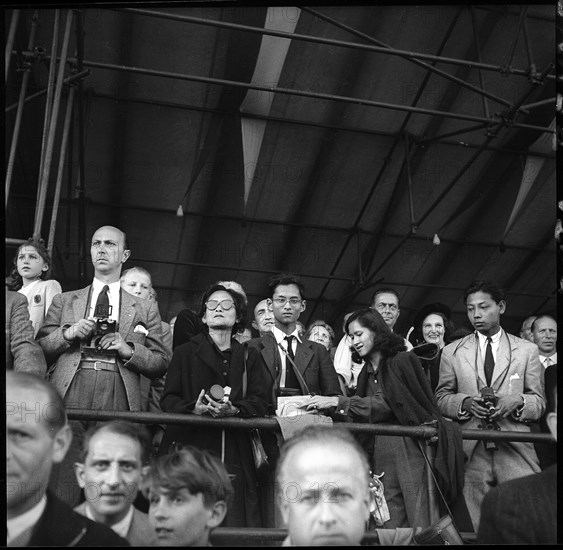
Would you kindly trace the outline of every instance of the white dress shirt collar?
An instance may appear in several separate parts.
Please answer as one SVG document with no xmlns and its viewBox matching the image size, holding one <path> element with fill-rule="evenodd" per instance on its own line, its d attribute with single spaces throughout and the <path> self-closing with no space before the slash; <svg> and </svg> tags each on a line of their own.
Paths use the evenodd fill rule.
<svg viewBox="0 0 563 550">
<path fill-rule="evenodd" d="M 557 352 L 556 352 L 550 356 L 544 356 L 540 355 L 540 361 L 544 367 L 545 368 L 550 365 L 557 364 Z M 546 363 L 549 358 L 549 365 L 547 364 Z"/>
<path fill-rule="evenodd" d="M 133 518 L 134 508 L 131 504 L 127 513 L 123 519 L 114 524 L 110 526 L 113 531 L 123 538 L 126 538 L 131 526 Z M 87 502 L 85 508 L 86 513 L 86 517 L 93 521 L 97 521 L 96 520 L 91 511 Z"/>
<path fill-rule="evenodd" d="M 271 331 L 275 338 L 278 344 L 284 341 L 287 336 L 294 336 L 299 343 L 303 343 L 299 333 L 297 326 L 291 334 L 287 334 L 285 333 L 274 325 L 271 329 Z"/>
<path fill-rule="evenodd" d="M 491 343 L 494 347 L 494 345 L 499 343 L 503 330 L 501 327 L 495 334 L 491 336 Z M 480 346 L 483 347 L 486 345 L 487 340 L 487 336 L 478 331 L 477 330 L 477 334 L 479 338 Z"/>
</svg>

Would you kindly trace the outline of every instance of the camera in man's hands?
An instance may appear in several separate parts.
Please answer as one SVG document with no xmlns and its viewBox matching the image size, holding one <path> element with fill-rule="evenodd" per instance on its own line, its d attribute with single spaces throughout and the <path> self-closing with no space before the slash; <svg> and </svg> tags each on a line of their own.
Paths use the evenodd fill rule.
<svg viewBox="0 0 563 550">
<path fill-rule="evenodd" d="M 112 305 L 106 305 L 98 304 L 95 309 L 94 316 L 96 320 L 96 324 L 92 338 L 92 344 L 99 349 L 99 341 L 104 335 L 116 332 L 116 321 L 109 319 L 112 309 Z"/>
<path fill-rule="evenodd" d="M 487 386 L 481 388 L 480 393 L 482 404 L 487 410 L 487 414 L 488 416 L 492 415 L 496 411 L 496 407 L 497 399 L 492 388 Z"/>
<path fill-rule="evenodd" d="M 486 417 L 481 421 L 479 428 L 486 430 L 500 430 L 500 427 L 496 421 L 491 419 L 491 417 L 496 411 L 497 398 L 492 388 L 488 386 L 480 388 L 481 405 L 487 409 Z M 499 449 L 495 441 L 485 441 L 485 448 L 495 450 Z"/>
</svg>

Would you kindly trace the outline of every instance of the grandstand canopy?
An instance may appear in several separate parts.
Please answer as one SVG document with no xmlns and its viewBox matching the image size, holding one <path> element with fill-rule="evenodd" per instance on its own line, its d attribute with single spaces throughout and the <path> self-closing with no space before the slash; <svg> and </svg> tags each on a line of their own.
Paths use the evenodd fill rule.
<svg viewBox="0 0 563 550">
<path fill-rule="evenodd" d="M 39 233 L 53 249 L 54 274 L 66 291 L 85 286 L 93 274 L 88 245 L 95 228 L 113 224 L 127 233 L 132 254 L 125 267 L 142 266 L 151 271 L 164 321 L 185 307 L 196 307 L 200 293 L 211 281 L 235 279 L 246 289 L 251 307 L 265 296 L 268 277 L 283 270 L 302 275 L 308 300 L 303 322 L 324 318 L 340 333 L 344 313 L 368 304 L 375 287 L 392 286 L 402 294 L 402 307 L 397 329 L 405 335 L 419 306 L 440 300 L 452 309 L 455 323 L 467 325 L 462 290 L 475 278 L 491 278 L 506 288 L 508 305 L 503 325 L 514 333 L 529 313 L 555 313 L 557 291 L 555 226 L 557 210 L 554 140 L 555 96 L 555 5 L 337 6 L 290 7 L 244 6 L 218 2 L 210 4 L 147 4 L 115 9 L 108 3 L 73 10 L 38 7 L 5 10 L 5 37 L 11 51 L 5 93 L 6 164 L 10 183 L 6 214 L 7 266 L 18 241 Z M 26 101 L 18 119 L 17 102 L 24 84 Z M 8 163 L 15 133 L 18 143 Z M 59 162 L 67 136 L 64 163 Z M 38 228 L 37 213 L 45 212 Z"/>
</svg>

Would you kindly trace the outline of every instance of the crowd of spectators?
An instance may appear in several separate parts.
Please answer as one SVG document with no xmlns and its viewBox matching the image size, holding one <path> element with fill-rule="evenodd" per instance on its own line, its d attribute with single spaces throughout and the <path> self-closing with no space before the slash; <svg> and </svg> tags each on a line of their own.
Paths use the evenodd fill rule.
<svg viewBox="0 0 563 550">
<path fill-rule="evenodd" d="M 6 286 L 6 380 L 17 406 L 7 407 L 8 545 L 27 545 L 50 528 L 47 520 L 68 515 L 67 528 L 45 538 L 57 545 L 209 545 L 216 527 L 288 528 L 287 545 L 359 544 L 364 532 L 377 530 L 379 538 L 393 544 L 411 544 L 421 530 L 431 528 L 434 519 L 450 511 L 459 530 L 487 537 L 492 487 L 500 494 L 518 479 L 544 483 L 557 473 L 555 445 L 519 441 L 462 439 L 462 428 L 555 434 L 553 416 L 557 361 L 557 319 L 543 313 L 524 318 L 519 337 L 507 333 L 501 323 L 507 305 L 503 291 L 494 281 L 473 281 L 463 294 L 469 328 L 453 326 L 451 309 L 444 303 L 423 304 L 415 313 L 406 337 L 394 331 L 401 312 L 399 292 L 389 287 L 376 289 L 366 307 L 345 314 L 342 339 L 324 319 L 316 319 L 305 327 L 301 318 L 307 307 L 306 288 L 298 275 L 283 272 L 271 278 L 262 298 L 251 308 L 245 291 L 237 281 L 209 281 L 196 308 L 179 311 L 167 322 L 163 321 L 150 272 L 139 266 L 122 269 L 131 256 L 125 233 L 114 226 L 102 226 L 94 232 L 90 249 L 95 278 L 86 288 L 64 292 L 57 280 L 49 278 L 51 259 L 42 242 L 31 240 L 19 247 Z M 254 430 L 165 421 L 146 425 L 108 419 L 65 419 L 65 410 L 170 413 L 222 419 L 277 418 L 282 430 Z M 397 426 L 433 426 L 438 436 L 430 441 L 399 434 L 352 433 L 345 426 L 349 422 Z M 316 507 L 331 479 L 346 488 L 348 496 L 353 521 Z M 60 419 L 37 424 L 28 433 L 23 408 L 42 401 L 55 405 Z M 381 481 L 388 517 L 375 521 L 369 488 L 372 475 Z M 313 495 L 300 494 L 291 501 L 281 488 L 281 482 L 302 485 L 317 476 L 325 485 Z M 280 403 L 309 396 L 298 404 L 292 434 L 279 417 Z M 549 509 L 543 531 L 533 542 L 556 542 Z M 267 468 L 258 469 L 255 462 L 256 434 L 268 459 Z M 326 455 L 329 444 L 354 451 L 344 463 L 345 453 Z M 317 418 L 323 420 L 324 432 L 305 427 Z M 50 457 L 39 473 L 35 452 Z M 23 485 L 37 479 L 38 492 L 27 494 Z M 348 526 L 333 534 L 330 524 Z M 287 467 L 288 457 L 297 462 L 295 468 Z M 436 484 L 442 499 L 432 498 Z M 556 507 L 556 501 L 545 501 L 545 507 Z M 494 542 L 504 542 L 498 531 Z M 307 465 L 301 455 L 310 453 Z"/>
</svg>

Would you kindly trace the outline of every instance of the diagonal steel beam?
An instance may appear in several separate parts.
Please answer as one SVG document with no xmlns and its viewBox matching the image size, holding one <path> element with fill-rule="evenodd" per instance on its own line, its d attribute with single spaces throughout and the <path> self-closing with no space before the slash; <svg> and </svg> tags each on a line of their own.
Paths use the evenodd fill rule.
<svg viewBox="0 0 563 550">
<path fill-rule="evenodd" d="M 485 90 L 482 82 L 480 87 L 475 86 L 460 78 L 439 69 L 428 63 L 423 62 L 409 56 L 401 56 L 405 59 L 423 68 L 446 79 L 454 82 L 483 96 L 493 100 L 507 107 L 511 105 L 509 101 L 490 93 Z M 394 48 L 378 40 L 347 25 L 341 23 L 310 8 L 301 7 L 301 9 L 325 21 L 329 22 L 335 26 L 351 33 L 356 36 L 363 38 L 369 42 L 390 49 Z M 481 58 L 477 61 L 481 62 Z"/>
<path fill-rule="evenodd" d="M 211 20 L 156 11 L 131 8 L 108 8 L 139 15 L 148 16 L 215 27 L 258 33 L 290 39 L 301 40 L 317 43 L 368 51 L 443 63 L 482 69 L 501 73 L 505 71 L 505 67 L 487 63 L 476 63 L 465 60 L 410 51 L 372 45 L 358 44 L 358 43 L 285 32 L 215 20 Z M 521 76 L 529 76 L 528 70 L 510 68 L 509 73 Z M 549 79 L 554 80 L 556 75 L 550 75 Z"/>
</svg>

